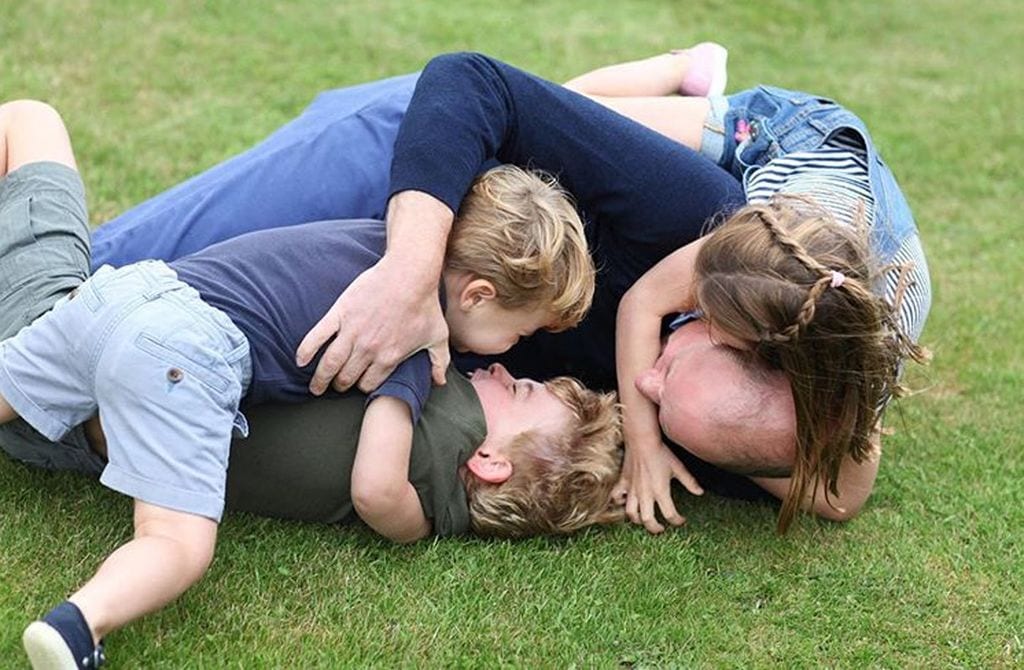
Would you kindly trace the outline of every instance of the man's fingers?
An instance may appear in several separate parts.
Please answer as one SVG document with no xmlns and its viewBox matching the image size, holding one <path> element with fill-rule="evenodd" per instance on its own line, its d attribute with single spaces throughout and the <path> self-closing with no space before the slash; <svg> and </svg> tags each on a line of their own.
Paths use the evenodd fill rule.
<svg viewBox="0 0 1024 670">
<path fill-rule="evenodd" d="M 397 366 L 397 363 L 388 361 L 383 359 L 379 359 L 368 366 L 358 381 L 358 386 L 361 391 L 365 393 L 369 393 L 377 389 L 391 374 Z M 344 369 L 338 374 L 339 379 L 346 370 Z M 336 385 L 338 381 L 336 378 Z"/>
<path fill-rule="evenodd" d="M 353 357 L 349 342 L 345 340 L 336 339 L 326 348 L 318 364 L 309 385 L 310 391 L 315 395 L 322 395 L 333 382 L 337 384 L 336 375 L 343 365 L 349 366 L 349 372 L 352 376 L 349 383 L 341 387 L 335 386 L 339 391 L 345 391 L 363 370 L 359 370 L 357 374 L 353 374 L 354 367 L 359 361 L 353 361 Z M 363 363 L 364 369 L 367 363 Z"/>
<path fill-rule="evenodd" d="M 446 372 L 450 362 L 450 352 L 446 341 L 428 348 L 428 354 L 430 359 L 433 381 L 435 385 L 442 386 L 446 384 Z"/>
<path fill-rule="evenodd" d="M 323 345 L 338 332 L 338 322 L 329 314 L 321 319 L 306 335 L 301 342 L 296 353 L 296 363 L 300 368 L 309 364 Z"/>
<path fill-rule="evenodd" d="M 328 380 L 337 391 L 342 392 L 352 387 L 363 377 L 374 362 L 374 357 L 371 350 L 354 347 L 344 360 L 339 360 L 337 365 L 333 365 L 333 380 Z M 330 368 L 325 370 L 325 374 L 331 372 Z M 379 386 L 379 381 L 377 385 L 370 388 L 372 390 Z"/>
</svg>

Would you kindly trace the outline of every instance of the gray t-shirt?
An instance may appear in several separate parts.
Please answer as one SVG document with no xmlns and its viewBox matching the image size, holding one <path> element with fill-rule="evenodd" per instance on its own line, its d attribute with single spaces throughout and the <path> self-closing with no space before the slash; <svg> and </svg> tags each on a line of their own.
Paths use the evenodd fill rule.
<svg viewBox="0 0 1024 670">
<path fill-rule="evenodd" d="M 351 501 L 350 480 L 367 396 L 352 391 L 342 395 L 320 398 L 301 404 L 264 404 L 247 410 L 251 436 L 232 441 L 227 481 L 226 509 L 279 518 L 332 523 L 356 519 Z M 469 531 L 469 517 L 465 491 L 457 472 L 486 437 L 486 424 L 478 396 L 467 379 L 450 367 L 445 387 L 433 387 L 414 430 L 409 476 L 436 536 L 460 535 Z"/>
</svg>

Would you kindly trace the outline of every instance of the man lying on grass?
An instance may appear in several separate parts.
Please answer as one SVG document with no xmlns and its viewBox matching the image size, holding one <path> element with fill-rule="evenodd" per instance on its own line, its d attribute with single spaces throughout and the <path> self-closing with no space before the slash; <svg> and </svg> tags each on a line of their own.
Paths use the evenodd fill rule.
<svg viewBox="0 0 1024 670">
<path fill-rule="evenodd" d="M 0 396 L 1 443 L 10 456 L 39 465 L 90 472 L 107 486 L 134 499 L 135 536 L 112 553 L 83 587 L 25 630 L 24 643 L 34 668 L 95 667 L 103 661 L 102 636 L 172 601 L 204 575 L 211 561 L 222 511 L 231 432 L 249 431 L 239 403 L 305 400 L 313 366 L 297 367 L 293 354 L 298 342 L 349 281 L 378 260 L 386 243 L 382 221 L 324 221 L 305 225 L 300 241 L 282 239 L 274 229 L 239 237 L 168 265 L 157 260 L 101 270 L 89 278 L 88 228 L 84 194 L 65 128 L 56 112 L 42 103 L 23 101 L 0 106 L 0 336 Z M 412 460 L 413 431 L 430 389 L 429 361 L 420 353 L 398 368 L 380 389 L 346 408 L 360 432 L 349 470 L 353 508 L 374 529 L 397 542 L 468 530 L 470 524 L 489 534 L 517 536 L 534 532 L 566 532 L 618 516 L 605 510 L 618 471 L 618 425 L 613 401 L 564 378 L 545 385 L 511 378 L 499 365 L 452 383 L 451 400 L 465 409 L 441 412 L 421 431 L 447 441 L 454 450 L 436 463 Z M 452 344 L 476 353 L 498 353 L 537 329 L 567 329 L 580 321 L 593 296 L 594 274 L 578 214 L 555 184 L 516 168 L 499 168 L 482 176 L 469 200 L 478 202 L 457 217 L 440 287 Z"/>
</svg>

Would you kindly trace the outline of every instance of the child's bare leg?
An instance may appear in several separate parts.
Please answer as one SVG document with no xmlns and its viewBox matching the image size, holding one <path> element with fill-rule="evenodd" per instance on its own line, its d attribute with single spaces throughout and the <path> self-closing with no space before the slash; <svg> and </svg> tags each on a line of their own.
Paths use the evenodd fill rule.
<svg viewBox="0 0 1024 670">
<path fill-rule="evenodd" d="M 204 575 L 212 559 L 217 536 L 217 523 L 205 517 L 171 510 L 136 500 L 134 513 L 135 537 L 111 554 L 87 583 L 69 598 L 81 611 L 89 625 L 95 641 L 114 630 L 173 601 Z"/>
<path fill-rule="evenodd" d="M 703 130 L 703 125 L 710 111 L 710 104 L 707 98 L 687 97 L 612 97 L 588 96 L 610 109 L 699 152 Z"/>
<path fill-rule="evenodd" d="M 0 395 L 0 424 L 2 424 L 17 418 L 17 414 L 6 400 Z"/>
<path fill-rule="evenodd" d="M 205 517 L 171 510 L 135 500 L 135 537 L 112 553 L 88 582 L 66 601 L 53 608 L 44 618 L 29 625 L 23 635 L 23 643 L 34 668 L 93 668 L 103 662 L 101 639 L 105 634 L 171 602 L 202 577 L 211 561 L 216 540 L 217 523 Z"/>
<path fill-rule="evenodd" d="M 662 54 L 649 58 L 606 66 L 583 74 L 565 83 L 565 87 L 590 96 L 619 97 L 643 97 L 672 95 L 678 93 L 680 84 L 687 71 L 690 61 L 689 55 L 684 52 Z"/>
<path fill-rule="evenodd" d="M 705 120 L 711 108 L 705 96 L 709 93 L 718 94 L 724 89 L 726 76 L 725 67 L 727 52 L 719 44 L 703 43 L 690 49 L 663 54 L 645 59 L 608 66 L 584 74 L 566 83 L 566 87 L 586 95 L 601 104 L 695 150 L 699 150 Z M 675 95 L 680 92 L 687 93 L 682 97 Z"/>
<path fill-rule="evenodd" d="M 48 104 L 32 100 L 17 100 L 0 105 L 0 177 L 28 163 L 40 161 L 54 161 L 77 169 L 68 133 L 58 112 Z"/>
<path fill-rule="evenodd" d="M 678 50 L 644 59 L 607 66 L 581 75 L 566 83 L 565 87 L 590 96 L 615 97 L 657 97 L 677 94 L 699 97 L 723 94 L 727 80 L 727 50 L 718 43 L 705 42 L 684 50 Z"/>
</svg>

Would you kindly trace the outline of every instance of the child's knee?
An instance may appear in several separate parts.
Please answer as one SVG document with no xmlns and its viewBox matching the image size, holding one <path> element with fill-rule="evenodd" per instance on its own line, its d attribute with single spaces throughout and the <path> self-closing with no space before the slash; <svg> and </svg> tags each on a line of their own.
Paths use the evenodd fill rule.
<svg viewBox="0 0 1024 670">
<path fill-rule="evenodd" d="M 57 110 L 51 105 L 43 101 L 31 99 L 17 99 L 0 104 L 0 116 L 5 116 L 9 118 L 17 117 L 21 119 L 44 120 L 53 120 L 60 121 L 61 117 Z"/>
<path fill-rule="evenodd" d="M 207 570 L 213 558 L 217 534 L 217 522 L 211 519 L 183 512 L 179 512 L 137 502 L 135 533 L 136 538 L 155 538 L 168 543 L 171 550 L 177 553 L 181 566 L 194 580 L 198 580 Z"/>
</svg>

